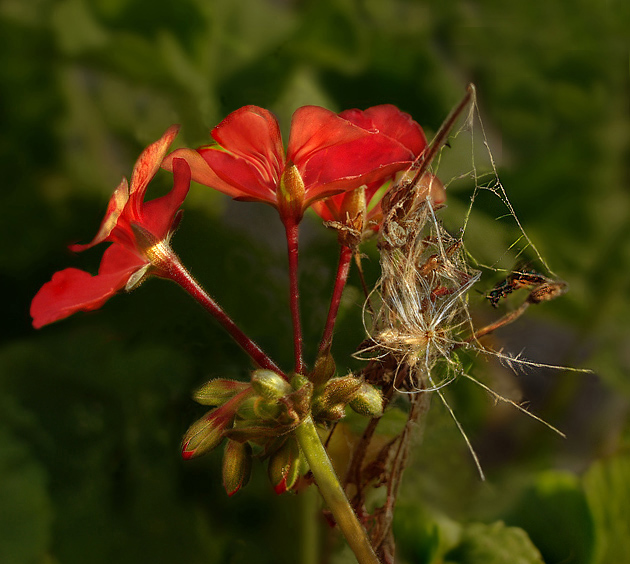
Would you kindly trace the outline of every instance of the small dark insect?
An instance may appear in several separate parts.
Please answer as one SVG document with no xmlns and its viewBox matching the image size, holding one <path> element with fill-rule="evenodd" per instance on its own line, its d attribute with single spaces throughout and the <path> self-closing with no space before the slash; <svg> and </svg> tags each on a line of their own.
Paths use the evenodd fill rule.
<svg viewBox="0 0 630 564">
<path fill-rule="evenodd" d="M 527 271 L 515 271 L 510 273 L 506 279 L 495 286 L 486 296 L 494 308 L 498 307 L 498 303 L 501 299 L 506 297 L 513 292 L 521 288 L 534 289 L 538 288 L 547 284 L 554 284 L 554 281 L 532 270 Z"/>
</svg>

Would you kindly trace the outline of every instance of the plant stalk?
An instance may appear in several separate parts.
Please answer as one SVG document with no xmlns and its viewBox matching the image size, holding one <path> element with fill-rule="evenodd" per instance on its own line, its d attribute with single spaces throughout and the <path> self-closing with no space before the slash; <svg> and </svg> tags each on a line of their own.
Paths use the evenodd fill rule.
<svg viewBox="0 0 630 564">
<path fill-rule="evenodd" d="M 285 225 L 288 251 L 289 277 L 290 306 L 293 328 L 294 351 L 295 363 L 295 373 L 302 374 L 304 370 L 302 332 L 299 303 L 298 266 L 298 242 L 299 224 L 291 220 L 286 220 Z"/>
<path fill-rule="evenodd" d="M 322 338 L 319 347 L 319 353 L 320 355 L 326 352 L 330 349 L 332 342 L 334 328 L 341 301 L 342 294 L 346 284 L 353 254 L 353 250 L 345 245 L 341 245 L 337 272 L 330 305 L 326 322 Z"/>
<path fill-rule="evenodd" d="M 182 264 L 178 256 L 169 248 L 162 256 L 162 260 L 157 264 L 160 276 L 170 279 L 179 285 L 208 312 L 212 315 L 234 340 L 251 358 L 259 367 L 270 370 L 287 379 L 286 375 L 266 353 L 238 327 L 228 315 L 200 285 Z"/>
<path fill-rule="evenodd" d="M 326 451 L 323 446 L 311 416 L 309 415 L 294 432 L 309 464 L 312 473 L 322 496 L 360 564 L 379 564 L 379 561 L 371 545 L 367 532 L 359 521 L 348 500 L 336 474 Z"/>
</svg>

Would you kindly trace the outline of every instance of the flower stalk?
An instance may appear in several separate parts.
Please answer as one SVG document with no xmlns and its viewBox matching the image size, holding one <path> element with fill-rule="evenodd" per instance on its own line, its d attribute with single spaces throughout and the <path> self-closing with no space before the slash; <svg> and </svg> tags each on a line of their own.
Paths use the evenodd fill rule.
<svg viewBox="0 0 630 564">
<path fill-rule="evenodd" d="M 319 347 L 319 355 L 327 353 L 332 345 L 333 333 L 336 320 L 340 305 L 342 294 L 346 284 L 353 254 L 353 250 L 349 246 L 341 245 L 338 265 L 333 292 L 322 338 Z"/>
<path fill-rule="evenodd" d="M 295 361 L 295 373 L 302 374 L 304 370 L 302 329 L 300 317 L 299 296 L 298 271 L 298 244 L 299 224 L 293 221 L 289 218 L 285 222 L 288 252 L 290 306 L 293 329 L 294 355 Z"/>
<path fill-rule="evenodd" d="M 350 504 L 341 485 L 315 427 L 312 417 L 308 415 L 303 421 L 299 427 L 295 430 L 295 434 L 307 460 L 321 494 L 360 564 L 379 564 L 379 561 L 371 545 L 367 532 L 359 521 Z"/>
<path fill-rule="evenodd" d="M 168 258 L 164 262 L 160 269 L 160 275 L 175 282 L 180 286 L 208 312 L 213 316 L 243 350 L 261 368 L 270 370 L 286 379 L 286 375 L 266 353 L 238 327 L 230 317 L 200 285 L 182 264 L 176 254 L 169 248 Z"/>
</svg>

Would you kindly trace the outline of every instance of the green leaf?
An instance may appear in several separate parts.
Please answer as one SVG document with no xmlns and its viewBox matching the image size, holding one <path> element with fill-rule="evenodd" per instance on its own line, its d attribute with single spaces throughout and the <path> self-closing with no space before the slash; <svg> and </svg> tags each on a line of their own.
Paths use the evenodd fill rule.
<svg viewBox="0 0 630 564">
<path fill-rule="evenodd" d="M 569 472 L 549 471 L 538 475 L 534 484 L 523 492 L 521 498 L 505 519 L 508 524 L 521 527 L 527 531 L 534 544 L 538 547 L 546 562 L 571 562 L 571 564 L 587 564 L 591 562 L 594 538 L 593 521 L 579 479 Z"/>
<path fill-rule="evenodd" d="M 630 521 L 630 456 L 618 456 L 608 460 L 596 462 L 589 470 L 584 477 L 584 486 L 588 503 L 592 513 L 595 526 L 595 556 L 592 561 L 595 564 L 601 564 L 626 561 L 630 552 L 630 537 L 628 533 L 628 525 Z"/>
<path fill-rule="evenodd" d="M 452 551 L 446 555 L 446 559 L 461 564 L 544 564 L 540 553 L 532 543 L 525 531 L 519 528 L 507 527 L 503 522 L 499 521 L 489 525 L 478 523 L 471 524 L 464 529 L 460 544 Z"/>
</svg>

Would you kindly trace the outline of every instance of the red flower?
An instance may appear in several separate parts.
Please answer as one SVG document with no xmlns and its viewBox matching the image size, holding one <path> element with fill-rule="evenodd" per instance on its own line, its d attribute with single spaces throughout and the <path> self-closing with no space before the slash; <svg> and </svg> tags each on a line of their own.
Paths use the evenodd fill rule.
<svg viewBox="0 0 630 564">
<path fill-rule="evenodd" d="M 367 183 L 363 192 L 344 192 L 314 203 L 312 209 L 325 221 L 335 221 L 361 231 L 378 228 L 378 224 L 382 218 L 381 200 L 385 183 L 392 180 L 396 171 L 387 177 Z M 422 129 L 410 116 L 392 105 L 387 104 L 369 108 L 364 111 L 354 109 L 341 112 L 339 116 L 368 131 L 379 131 L 382 135 L 403 146 L 412 154 L 412 161 L 422 153 L 428 144 Z M 434 203 L 443 203 L 445 197 L 444 188 L 437 178 L 432 177 L 431 194 Z"/>
<path fill-rule="evenodd" d="M 34 327 L 39 328 L 47 324 L 64 318 L 78 311 L 89 311 L 99 308 L 114 294 L 124 288 L 130 288 L 138 284 L 147 273 L 152 263 L 156 263 L 160 244 L 168 244 L 177 211 L 188 192 L 190 183 L 190 169 L 183 160 L 177 159 L 173 164 L 174 186 L 168 194 L 152 201 L 144 203 L 147 186 L 156 173 L 168 148 L 179 130 L 179 126 L 171 126 L 161 138 L 143 151 L 135 165 L 129 186 L 125 177 L 115 191 L 109 203 L 105 217 L 95 238 L 88 244 L 70 246 L 73 251 L 82 251 L 104 241 L 114 243 L 105 251 L 96 277 L 76 268 L 69 268 L 54 274 L 51 280 L 42 287 L 32 301 L 31 312 Z M 159 267 L 155 273 L 159 275 Z"/>
<path fill-rule="evenodd" d="M 285 156 L 277 120 L 269 111 L 255 106 L 245 106 L 227 116 L 211 133 L 215 143 L 195 150 L 179 149 L 165 159 L 163 166 L 170 170 L 174 158 L 184 158 L 190 165 L 193 180 L 212 187 L 240 200 L 265 202 L 277 207 L 284 222 L 297 223 L 306 209 L 314 202 L 340 192 L 354 189 L 364 184 L 384 178 L 408 166 L 413 160 L 417 143 L 406 144 L 408 137 L 414 137 L 409 131 L 398 137 L 384 133 L 366 123 L 357 123 L 318 106 L 305 106 L 298 109 L 293 115 L 288 147 Z"/>
</svg>

